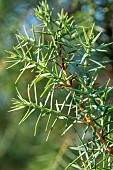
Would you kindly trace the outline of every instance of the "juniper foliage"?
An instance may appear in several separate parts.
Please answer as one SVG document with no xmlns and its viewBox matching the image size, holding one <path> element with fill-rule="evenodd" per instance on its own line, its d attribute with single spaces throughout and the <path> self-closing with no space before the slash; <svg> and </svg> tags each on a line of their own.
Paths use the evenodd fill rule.
<svg viewBox="0 0 113 170">
<path fill-rule="evenodd" d="M 57 18 L 54 18 L 53 9 L 50 9 L 46 1 L 39 4 L 36 9 L 34 9 L 36 17 L 40 20 L 39 24 L 36 26 L 32 26 L 32 36 L 31 38 L 25 29 L 25 35 L 19 31 L 16 36 L 18 43 L 13 52 L 7 51 L 10 55 L 9 60 L 12 64 L 7 68 L 10 68 L 18 64 L 21 66 L 20 73 L 15 83 L 17 84 L 19 80 L 26 70 L 32 71 L 35 75 L 31 82 L 28 86 L 27 91 L 28 99 L 25 99 L 21 92 L 17 88 L 17 99 L 13 98 L 13 105 L 10 111 L 15 111 L 23 109 L 28 109 L 19 124 L 23 123 L 27 118 L 37 110 L 38 110 L 38 117 L 35 126 L 34 135 L 36 135 L 38 124 L 43 120 L 43 116 L 47 118 L 47 123 L 45 127 L 47 134 L 47 141 L 54 127 L 59 120 L 65 122 L 64 130 L 61 135 L 65 135 L 71 127 L 79 139 L 81 144 L 69 148 L 75 151 L 75 159 L 70 162 L 64 169 L 67 170 L 71 167 L 75 169 L 111 169 L 113 165 L 113 157 L 112 121 L 113 104 L 107 102 L 107 98 L 108 94 L 113 88 L 109 86 L 110 79 L 102 85 L 99 81 L 99 69 L 106 69 L 105 63 L 112 61 L 101 61 L 94 59 L 99 53 L 106 52 L 106 47 L 112 43 L 106 44 L 102 44 L 98 46 L 96 42 L 101 34 L 101 31 L 95 36 L 95 24 L 91 28 L 77 25 L 74 17 L 69 17 L 67 13 L 62 9 Z M 42 94 L 37 89 L 39 82 L 45 81 Z M 81 123 L 85 125 L 85 128 L 78 132 L 75 125 L 77 124 L 81 128 Z M 85 139 L 85 137 L 90 130 L 91 136 L 90 141 Z M 61 100 L 57 94 L 62 94 L 62 100 Z M 32 90 L 34 93 L 32 98 L 31 96 Z M 38 98 L 38 93 L 41 97 Z M 51 125 L 51 120 L 53 121 Z"/>
</svg>

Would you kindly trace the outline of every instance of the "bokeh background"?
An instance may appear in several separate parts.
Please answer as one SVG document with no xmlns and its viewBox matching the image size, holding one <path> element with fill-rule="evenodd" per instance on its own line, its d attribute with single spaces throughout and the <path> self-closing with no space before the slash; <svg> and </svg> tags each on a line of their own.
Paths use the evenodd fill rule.
<svg viewBox="0 0 113 170">
<path fill-rule="evenodd" d="M 11 99 L 16 96 L 16 90 L 14 84 L 17 77 L 19 73 L 19 66 L 14 67 L 10 69 L 5 69 L 10 65 L 6 62 L 8 55 L 4 50 L 13 50 L 13 46 L 15 46 L 17 42 L 16 41 L 15 35 L 18 29 L 23 32 L 24 29 L 23 24 L 30 35 L 29 31 L 32 25 L 36 25 L 38 21 L 34 14 L 33 8 L 35 8 L 38 3 L 42 1 L 38 0 L 25 0 L 27 1 L 19 0 L 0 0 L 0 170 L 60 170 L 65 166 L 68 161 L 65 154 L 69 154 L 71 158 L 75 156 L 67 149 L 69 144 L 73 143 L 76 138 L 72 132 L 64 137 L 59 136 L 61 135 L 62 123 L 59 123 L 57 127 L 56 126 L 53 133 L 52 133 L 48 142 L 45 141 L 46 135 L 44 131 L 44 127 L 45 121 L 40 124 L 36 137 L 33 136 L 35 121 L 36 117 L 32 116 L 25 122 L 19 127 L 18 124 L 23 114 L 21 111 L 13 112 L 8 112 L 12 104 Z M 77 24 L 91 27 L 94 22 L 95 24 L 95 32 L 104 31 L 97 43 L 107 43 L 113 41 L 113 0 L 47 0 L 48 4 L 55 9 L 54 14 L 55 16 L 63 7 L 66 13 L 67 11 L 71 17 L 72 14 L 76 19 Z M 112 63 L 107 64 L 107 68 L 106 72 L 101 72 L 102 76 L 100 81 L 105 82 L 110 76 L 111 80 L 111 85 L 113 85 L 113 68 Z M 28 81 L 32 78 L 28 72 L 22 77 L 20 82 L 19 87 L 23 93 L 26 93 L 25 88 Z M 113 59 L 113 47 L 112 45 L 108 47 L 108 52 L 100 55 L 100 60 L 107 59 Z M 110 97 L 112 101 L 112 93 Z M 62 158 L 63 154 L 65 156 Z"/>
</svg>

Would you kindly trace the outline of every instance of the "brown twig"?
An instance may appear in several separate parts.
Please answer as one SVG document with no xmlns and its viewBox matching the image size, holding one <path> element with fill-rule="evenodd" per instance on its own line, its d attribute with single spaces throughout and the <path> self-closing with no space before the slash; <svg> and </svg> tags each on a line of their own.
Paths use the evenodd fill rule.
<svg viewBox="0 0 113 170">
<path fill-rule="evenodd" d="M 60 68 L 64 74 L 67 79 L 68 77 L 68 75 L 66 70 L 65 63 L 64 55 L 62 53 L 62 45 L 64 44 L 60 44 L 59 56 L 61 59 L 61 64 L 60 64 L 54 60 L 52 59 L 48 60 L 51 62 L 53 62 L 60 67 Z M 54 90 L 63 86 L 66 87 L 72 87 L 72 80 L 77 78 L 75 77 L 77 76 L 73 76 L 71 79 L 66 81 L 66 83 L 61 83 L 61 84 L 54 87 L 53 90 Z"/>
<path fill-rule="evenodd" d="M 103 143 L 107 148 L 106 147 L 106 151 L 110 153 L 112 156 L 113 154 L 113 149 L 111 147 L 107 147 L 107 144 L 108 144 L 106 140 L 104 140 L 106 139 L 102 137 L 100 131 L 99 133 L 98 129 L 96 129 L 96 135 L 98 136 L 99 142 L 100 140 L 102 144 Z M 95 127 L 95 125 L 92 118 L 89 118 L 87 114 L 86 113 L 84 117 L 87 123 L 88 124 L 89 124 L 92 129 L 93 131 Z"/>
</svg>

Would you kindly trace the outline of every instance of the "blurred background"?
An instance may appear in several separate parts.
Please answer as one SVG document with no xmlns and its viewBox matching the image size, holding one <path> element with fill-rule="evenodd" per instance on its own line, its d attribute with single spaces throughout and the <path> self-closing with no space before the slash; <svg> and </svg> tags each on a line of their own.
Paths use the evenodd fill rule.
<svg viewBox="0 0 113 170">
<path fill-rule="evenodd" d="M 72 132 L 64 137 L 60 137 L 61 133 L 58 129 L 62 129 L 62 123 L 59 123 L 57 127 L 55 127 L 54 131 L 51 135 L 48 142 L 45 141 L 46 135 L 44 131 L 44 127 L 45 121 L 42 122 L 38 129 L 37 135 L 35 138 L 33 135 L 36 116 L 32 116 L 20 126 L 18 124 L 23 114 L 21 111 L 13 112 L 14 113 L 8 112 L 12 104 L 11 99 L 16 96 L 16 91 L 14 85 L 16 79 L 19 74 L 19 66 L 14 67 L 10 69 L 6 69 L 9 65 L 5 62 L 8 55 L 4 50 L 13 50 L 13 46 L 17 44 L 15 36 L 18 30 L 23 31 L 23 24 L 28 32 L 33 25 L 37 25 L 38 21 L 34 14 L 33 8 L 35 8 L 38 3 L 42 1 L 38 0 L 25 0 L 27 1 L 19 0 L 0 0 L 0 41 L 1 39 L 0 48 L 0 170 L 60 170 L 66 165 L 67 159 L 66 157 L 62 158 L 62 155 L 66 152 L 69 152 L 67 148 L 69 144 L 73 143 L 75 137 Z M 94 22 L 96 26 L 95 29 L 98 33 L 100 31 L 104 31 L 97 43 L 107 43 L 113 41 L 113 0 L 52 0 L 48 0 L 48 4 L 55 9 L 54 14 L 55 16 L 58 11 L 59 13 L 62 8 L 67 12 L 75 17 L 78 24 L 86 26 L 91 26 Z M 113 84 L 113 64 L 107 64 L 107 73 L 102 72 L 102 76 L 101 81 L 106 81 L 110 76 L 111 80 L 111 84 Z M 113 47 L 112 45 L 108 47 L 108 52 L 100 55 L 100 60 L 105 59 L 113 59 Z M 30 80 L 29 73 L 26 73 L 21 80 L 19 85 L 24 94 L 26 92 L 24 86 L 26 86 L 28 80 Z M 70 157 L 75 157 L 71 152 Z M 59 166 L 61 160 L 62 159 L 62 165 Z"/>
</svg>

